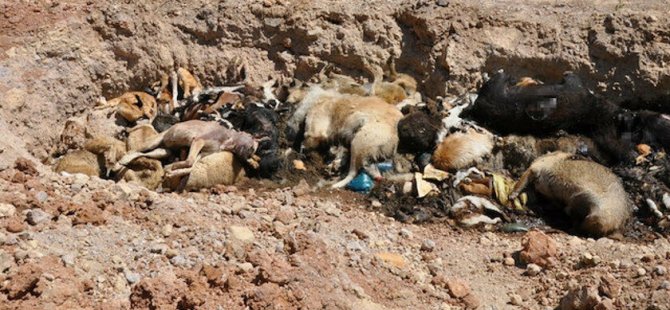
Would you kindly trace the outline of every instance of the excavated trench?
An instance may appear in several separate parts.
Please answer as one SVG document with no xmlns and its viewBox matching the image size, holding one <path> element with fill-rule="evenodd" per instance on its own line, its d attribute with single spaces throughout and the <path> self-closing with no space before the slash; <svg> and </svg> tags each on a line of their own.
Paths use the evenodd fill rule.
<svg viewBox="0 0 670 310">
<path fill-rule="evenodd" d="M 145 4 L 83 4 L 44 9 L 40 12 L 55 19 L 54 26 L 34 25 L 40 31 L 21 33 L 21 24 L 2 26 L 17 32 L 17 39 L 1 46 L 5 52 L 1 62 L 3 84 L 2 127 L 11 133 L 3 144 L 5 166 L 19 156 L 33 157 L 44 164 L 51 164 L 64 120 L 91 109 L 98 97 L 112 98 L 130 90 L 141 90 L 158 79 L 160 74 L 179 66 L 187 67 L 206 86 L 237 84 L 243 80 L 259 84 L 271 78 L 308 80 L 327 64 L 332 64 L 340 73 L 358 78 L 372 79 L 364 69 L 365 63 L 385 65 L 391 57 L 396 59 L 398 71 L 410 74 L 419 82 L 419 91 L 428 98 L 459 96 L 476 90 L 482 84 L 482 74 L 502 69 L 514 76 L 532 76 L 545 82 L 558 82 L 565 71 L 575 72 L 590 90 L 628 108 L 668 112 L 670 45 L 670 29 L 666 15 L 655 14 L 663 7 L 651 4 L 643 10 L 616 10 L 607 3 L 600 7 L 589 7 L 591 14 L 580 12 L 578 3 L 565 6 L 542 5 L 528 10 L 533 14 L 523 14 L 513 7 L 502 4 L 498 7 L 472 5 L 456 1 L 445 4 L 432 1 L 332 4 L 322 6 L 300 2 L 269 1 L 247 5 L 233 1 L 216 4 L 205 1 L 187 5 L 168 2 Z M 72 16 L 68 19 L 55 18 L 66 9 Z M 542 10 L 552 11 L 552 18 L 542 19 Z M 8 12 L 21 8 L 5 5 Z M 240 64 L 244 65 L 244 73 L 238 70 Z"/>
</svg>

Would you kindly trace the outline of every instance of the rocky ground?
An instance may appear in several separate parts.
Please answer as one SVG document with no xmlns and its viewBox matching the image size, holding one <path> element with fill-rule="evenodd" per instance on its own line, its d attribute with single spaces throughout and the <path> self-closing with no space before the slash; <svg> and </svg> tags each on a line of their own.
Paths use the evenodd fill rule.
<svg viewBox="0 0 670 310">
<path fill-rule="evenodd" d="M 306 183 L 270 189 L 257 181 L 190 194 L 160 194 L 129 184 L 85 177 L 56 175 L 50 169 L 63 121 L 92 107 L 99 96 L 111 97 L 131 89 L 140 89 L 176 64 L 189 67 L 207 86 L 238 82 L 232 64 L 243 58 L 251 82 L 284 75 L 307 79 L 325 63 L 332 63 L 346 74 L 359 75 L 363 60 L 382 64 L 392 54 L 397 56 L 399 69 L 418 78 L 424 95 L 456 95 L 477 88 L 483 72 L 501 69 L 555 81 L 566 69 L 578 72 L 592 89 L 622 104 L 668 109 L 662 103 L 669 95 L 670 29 L 667 0 L 632 3 L 624 1 L 535 1 L 520 5 L 514 1 L 273 1 L 253 2 L 200 0 L 182 4 L 166 1 L 102 3 L 72 0 L 0 3 L 0 153 L 0 298 L 3 309 L 65 308 L 214 309 L 312 308 L 376 309 L 390 308 L 443 309 L 457 308 L 668 309 L 670 302 L 670 244 L 666 235 L 648 233 L 619 240 L 580 238 L 558 231 L 514 233 L 459 228 L 446 218 L 419 225 L 400 223 L 378 211 L 385 207 L 365 196 L 343 191 L 327 191 Z"/>
</svg>

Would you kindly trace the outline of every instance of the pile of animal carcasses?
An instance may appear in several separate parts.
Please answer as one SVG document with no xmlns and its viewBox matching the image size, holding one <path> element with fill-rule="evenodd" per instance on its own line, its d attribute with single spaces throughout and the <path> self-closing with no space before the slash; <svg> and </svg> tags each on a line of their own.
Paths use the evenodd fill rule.
<svg viewBox="0 0 670 310">
<path fill-rule="evenodd" d="M 280 167 L 300 171 L 315 169 L 324 177 L 318 184 L 366 193 L 379 184 L 392 184 L 396 194 L 411 195 L 420 202 L 428 197 L 447 196 L 449 214 L 464 226 L 491 225 L 511 221 L 510 214 L 526 211 L 534 202 L 529 197 L 543 197 L 545 206 L 558 208 L 572 221 L 575 231 L 599 237 L 619 232 L 630 217 L 632 204 L 622 184 L 631 187 L 633 176 L 668 167 L 654 168 L 654 162 L 667 162 L 661 150 L 670 144 L 670 118 L 654 111 L 626 111 L 585 89 L 574 74 L 567 74 L 559 84 L 546 84 L 531 78 L 515 79 L 499 71 L 486 81 L 478 92 L 451 99 L 427 99 L 419 93 L 417 81 L 409 75 L 397 72 L 392 59 L 385 70 L 380 65 L 364 64 L 372 79 L 367 83 L 335 72 L 336 68 L 325 65 L 310 83 L 293 80 L 290 86 L 273 80 L 258 86 L 204 87 L 184 68 L 165 74 L 145 91 L 129 92 L 105 101 L 84 116 L 67 121 L 56 154 L 65 154 L 56 165 L 56 171 L 94 175 L 139 183 L 151 189 L 174 190 L 195 190 L 222 184 L 233 184 L 245 175 L 266 178 L 276 177 Z M 664 209 L 670 207 L 667 183 L 655 178 L 654 192 L 638 192 L 632 200 L 637 205 L 644 201 L 657 223 L 670 222 Z M 327 159 L 318 169 L 306 155 L 314 152 Z M 627 167 L 612 172 L 607 166 Z M 280 127 L 285 137 L 280 146 Z"/>
<path fill-rule="evenodd" d="M 187 69 L 179 68 L 174 72 L 161 74 L 161 79 L 143 91 L 131 91 L 109 100 L 100 99 L 99 105 L 83 116 L 72 118 L 66 122 L 56 154 L 64 155 L 55 163 L 56 172 L 77 173 L 137 183 L 150 189 L 173 190 L 195 190 L 221 185 L 232 185 L 245 175 L 271 176 L 280 167 L 277 123 L 280 106 L 271 89 L 275 81 L 270 81 L 257 89 L 246 84 L 228 87 L 204 87 Z"/>
</svg>

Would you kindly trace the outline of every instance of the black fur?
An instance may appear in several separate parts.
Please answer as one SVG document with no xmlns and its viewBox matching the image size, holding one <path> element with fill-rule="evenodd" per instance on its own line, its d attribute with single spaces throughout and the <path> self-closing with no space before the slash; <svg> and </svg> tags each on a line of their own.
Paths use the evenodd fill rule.
<svg viewBox="0 0 670 310">
<path fill-rule="evenodd" d="M 279 135 L 277 126 L 278 116 L 274 110 L 251 103 L 246 105 L 244 113 L 244 121 L 242 125 L 242 130 L 252 134 L 255 138 L 259 139 L 259 146 L 256 153 L 261 159 L 259 168 L 255 171 L 251 171 L 250 175 L 268 178 L 272 177 L 282 164 L 279 148 Z"/>
<path fill-rule="evenodd" d="M 162 113 L 159 113 L 154 119 L 152 122 L 152 125 L 157 132 L 162 132 L 168 129 L 173 125 L 179 122 L 179 119 L 175 116 Z"/>
<path fill-rule="evenodd" d="M 416 153 L 431 152 L 435 146 L 435 142 L 439 131 L 442 125 L 440 119 L 429 115 L 423 112 L 413 112 L 401 119 L 398 124 L 399 148 L 399 152 Z"/>
</svg>

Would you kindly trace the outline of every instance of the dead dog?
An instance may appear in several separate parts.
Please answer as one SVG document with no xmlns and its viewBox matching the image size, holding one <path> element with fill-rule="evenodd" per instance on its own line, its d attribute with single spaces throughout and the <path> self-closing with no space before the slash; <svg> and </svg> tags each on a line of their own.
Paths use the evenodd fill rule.
<svg viewBox="0 0 670 310">
<path fill-rule="evenodd" d="M 215 122 L 209 122 L 197 120 L 192 120 L 176 124 L 169 129 L 151 138 L 138 147 L 138 151 L 129 153 L 119 160 L 114 170 L 118 171 L 135 159 L 141 157 L 161 158 L 168 155 L 168 151 L 164 149 L 157 149 L 161 146 L 170 149 L 189 148 L 187 159 L 183 161 L 174 163 L 165 167 L 173 170 L 168 173 L 168 177 L 174 174 L 182 174 L 188 170 L 178 171 L 174 169 L 190 169 L 198 159 L 201 152 L 207 154 L 222 151 L 230 151 L 243 160 L 247 161 L 252 167 L 257 168 L 259 158 L 254 154 L 259 144 L 250 134 L 226 128 Z M 154 150 L 148 153 L 143 152 Z"/>
<path fill-rule="evenodd" d="M 299 99 L 300 104 L 288 122 L 289 131 L 296 133 L 300 131 L 300 127 L 304 122 L 304 136 L 303 147 L 307 149 L 313 149 L 323 145 L 339 142 L 350 147 L 349 172 L 343 180 L 334 184 L 333 188 L 340 188 L 346 186 L 355 176 L 362 167 L 374 178 L 378 180 L 382 177 L 374 162 L 385 159 L 392 159 L 397 150 L 398 140 L 397 124 L 403 116 L 401 112 L 378 97 L 364 97 L 355 95 L 343 94 L 333 90 L 325 90 L 317 85 L 310 87 L 303 98 L 292 97 L 293 100 Z"/>
<path fill-rule="evenodd" d="M 535 190 L 544 196 L 564 205 L 564 210 L 573 220 L 578 228 L 590 235 L 598 237 L 605 236 L 619 231 L 631 215 L 631 210 L 628 197 L 619 178 L 607 168 L 592 161 L 573 159 L 573 154 L 562 152 L 554 152 L 537 158 L 522 176 L 515 186 L 509 198 L 514 200 L 527 186 L 534 185 Z"/>
</svg>

